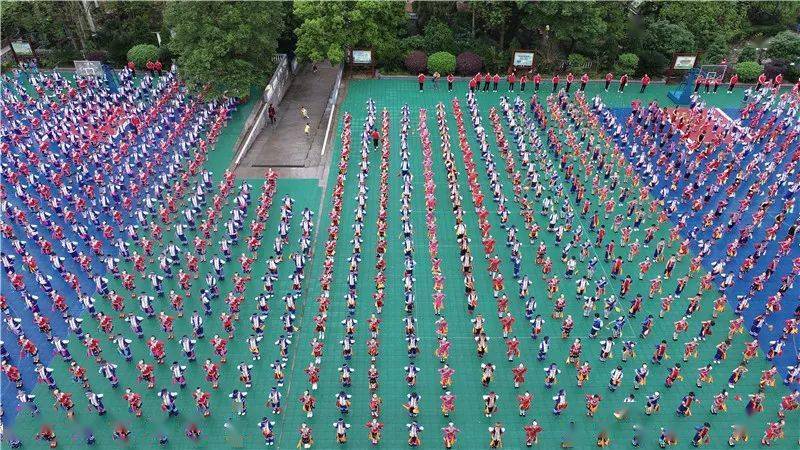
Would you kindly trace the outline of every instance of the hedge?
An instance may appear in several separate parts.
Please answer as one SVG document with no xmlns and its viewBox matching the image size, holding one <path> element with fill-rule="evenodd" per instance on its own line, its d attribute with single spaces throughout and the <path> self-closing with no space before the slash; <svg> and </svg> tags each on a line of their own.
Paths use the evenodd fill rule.
<svg viewBox="0 0 800 450">
<path fill-rule="evenodd" d="M 428 57 L 426 53 L 421 51 L 416 50 L 408 53 L 405 59 L 405 65 L 407 70 L 413 74 L 417 74 L 421 72 L 426 72 L 427 70 Z"/>
<path fill-rule="evenodd" d="M 133 47 L 128 51 L 127 55 L 128 61 L 133 61 L 137 69 L 144 69 L 147 61 L 156 61 L 159 57 L 159 49 L 157 46 L 150 44 L 140 44 Z"/>
<path fill-rule="evenodd" d="M 617 71 L 623 74 L 627 74 L 631 75 L 635 73 L 639 63 L 639 58 L 636 54 L 630 53 L 621 53 L 618 57 Z"/>
<path fill-rule="evenodd" d="M 428 68 L 431 73 L 438 72 L 443 76 L 454 72 L 456 65 L 456 57 L 452 54 L 448 52 L 438 52 L 431 55 L 428 59 Z"/>
<path fill-rule="evenodd" d="M 763 71 L 763 66 L 754 61 L 743 61 L 736 64 L 736 72 L 739 76 L 740 80 L 744 82 L 751 82 L 756 81 L 758 77 Z"/>
<path fill-rule="evenodd" d="M 456 59 L 456 69 L 458 74 L 466 76 L 472 76 L 479 72 L 483 69 L 484 63 L 483 59 L 475 53 L 470 51 L 466 51 L 459 54 Z"/>
</svg>

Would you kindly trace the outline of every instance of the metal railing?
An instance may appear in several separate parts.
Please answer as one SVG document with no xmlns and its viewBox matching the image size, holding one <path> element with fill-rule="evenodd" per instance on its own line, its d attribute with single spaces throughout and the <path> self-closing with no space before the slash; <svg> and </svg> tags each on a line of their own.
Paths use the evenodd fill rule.
<svg viewBox="0 0 800 450">
<path fill-rule="evenodd" d="M 276 104 L 280 102 L 287 91 L 291 81 L 291 72 L 287 54 L 278 54 L 273 57 L 273 61 L 277 65 L 274 73 L 253 110 L 245 125 L 243 133 L 237 142 L 235 148 L 239 148 L 238 152 L 233 164 L 233 169 L 237 168 L 243 158 L 246 154 L 256 135 L 258 135 L 265 125 L 268 107 L 270 103 Z"/>
</svg>

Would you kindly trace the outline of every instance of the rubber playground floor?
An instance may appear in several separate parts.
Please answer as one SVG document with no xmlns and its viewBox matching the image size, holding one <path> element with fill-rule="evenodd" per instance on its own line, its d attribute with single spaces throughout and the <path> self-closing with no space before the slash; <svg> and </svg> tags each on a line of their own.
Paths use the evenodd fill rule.
<svg viewBox="0 0 800 450">
<path fill-rule="evenodd" d="M 499 421 L 505 427 L 504 448 L 524 448 L 523 426 L 536 419 L 543 428 L 538 448 L 553 449 L 566 442 L 579 449 L 595 448 L 596 434 L 607 429 L 614 449 L 630 448 L 635 424 L 642 435 L 642 448 L 655 449 L 661 426 L 678 434 L 677 448 L 689 448 L 695 425 L 711 423 L 711 449 L 726 448 L 732 424 L 746 424 L 751 432 L 750 441 L 737 447 L 758 448 L 764 424 L 774 419 L 780 397 L 789 391 L 781 384 L 768 389 L 764 412 L 749 418 L 745 413 L 746 395 L 757 392 L 759 373 L 769 366 L 761 355 L 749 363 L 750 370 L 731 392 L 727 412 L 712 416 L 708 411 L 713 396 L 727 386 L 728 376 L 739 360 L 738 351 L 747 339 L 736 334 L 728 359 L 713 368 L 714 382 L 699 389 L 694 386 L 697 369 L 710 362 L 733 314 L 728 309 L 718 318 L 713 337 L 700 346 L 700 356 L 683 364 L 684 379 L 668 390 L 662 383 L 668 366 L 681 358 L 684 341 L 697 333 L 700 321 L 710 319 L 714 291 L 705 294 L 702 309 L 691 319 L 689 331 L 675 344 L 671 339 L 673 322 L 681 318 L 687 296 L 697 291 L 698 281 L 693 278 L 682 297 L 644 340 L 638 338 L 640 321 L 648 312 L 658 317 L 658 301 L 648 302 L 626 329 L 622 339 L 637 340 L 637 357 L 622 364 L 618 344 L 614 359 L 602 364 L 597 358 L 597 343 L 587 338 L 590 321 L 582 317 L 581 304 L 575 301 L 575 283 L 562 282 L 561 290 L 569 301 L 565 313 L 576 319 L 572 337 L 584 337 L 584 355 L 593 366 L 591 377 L 582 389 L 576 386 L 573 368 L 564 363 L 571 340 L 560 340 L 560 320 L 548 318 L 552 309 L 535 258 L 536 249 L 528 243 L 518 203 L 509 201 L 510 222 L 518 227 L 523 247 L 522 274 L 528 274 L 545 323 L 542 335 L 551 335 L 551 350 L 545 362 L 535 360 L 539 341 L 531 340 L 509 261 L 510 253 L 489 193 L 489 182 L 469 118 L 463 81 L 449 94 L 443 81 L 435 91 L 429 82 L 421 94 L 414 80 L 351 80 L 338 116 L 336 137 L 341 133 L 343 112 L 351 112 L 353 143 L 345 189 L 325 345 L 314 417 L 306 418 L 297 399 L 309 386 L 303 369 L 311 360 L 309 341 L 316 335 L 311 318 L 315 313 L 331 195 L 336 173 L 331 171 L 327 193 L 321 194 L 315 180 L 279 180 L 276 201 L 288 194 L 296 200 L 288 252 L 298 250 L 299 212 L 305 207 L 315 209 L 324 194 L 323 209 L 315 215 L 314 225 L 319 234 L 312 263 L 306 268 L 305 295 L 298 311 L 298 329 L 293 338 L 283 395 L 283 413 L 275 416 L 264 404 L 273 381 L 269 364 L 278 357 L 273 343 L 281 332 L 278 317 L 283 306 L 276 304 L 269 318 L 260 361 L 255 361 L 246 417 L 234 415 L 227 394 L 242 387 L 235 365 L 251 358 L 243 340 L 246 323 L 229 344 L 228 364 L 223 365 L 219 389 L 212 392 L 212 417 L 204 418 L 196 412 L 190 394 L 196 385 L 210 390 L 199 365 L 212 354 L 209 345 L 199 341 L 197 363 L 189 364 L 188 387 L 178 395 L 180 417 L 168 418 L 160 410 L 157 396 L 137 383 L 135 367 L 120 360 L 109 342 L 103 342 L 104 355 L 118 359 L 121 388 L 115 391 L 96 371 L 89 370 L 90 383 L 102 393 L 109 413 L 102 417 L 86 410 L 86 400 L 59 357 L 52 360 L 58 383 L 74 387 L 77 414 L 73 421 L 52 409 L 46 385 L 34 389 L 42 412 L 38 418 L 20 410 L 12 430 L 26 441 L 25 448 L 46 448 L 46 444 L 29 440 L 44 422 L 53 424 L 59 435 L 59 448 L 84 449 L 83 433 L 90 428 L 97 437 L 96 449 L 158 449 L 157 437 L 164 432 L 171 438 L 166 448 L 183 449 L 265 448 L 257 424 L 265 416 L 276 422 L 276 448 L 295 449 L 301 422 L 314 428 L 315 449 L 370 449 L 365 423 L 370 419 L 366 370 L 370 363 L 365 344 L 368 338 L 367 320 L 374 311 L 371 296 L 374 290 L 376 231 L 369 226 L 377 221 L 380 153 L 370 152 L 369 190 L 359 277 L 356 344 L 350 365 L 354 368 L 351 412 L 344 418 L 352 426 L 347 444 L 337 444 L 333 424 L 340 416 L 333 397 L 341 390 L 337 368 L 344 362 L 339 341 L 344 338 L 346 278 L 351 245 L 361 135 L 369 98 L 376 102 L 378 125 L 384 108 L 391 115 L 390 142 L 386 302 L 381 319 L 379 368 L 384 429 L 380 449 L 406 449 L 408 414 L 402 406 L 409 392 L 403 367 L 409 364 L 403 333 L 403 258 L 399 211 L 401 193 L 399 144 L 401 107 L 410 106 L 409 146 L 414 184 L 412 203 L 416 266 L 415 281 L 417 332 L 422 344 L 414 363 L 421 369 L 414 391 L 421 395 L 419 422 L 423 427 L 422 448 L 443 448 L 440 429 L 452 421 L 461 431 L 454 449 L 489 448 L 488 427 Z M 440 412 L 439 362 L 436 356 L 435 316 L 429 299 L 433 291 L 426 231 L 421 143 L 417 131 L 420 107 L 426 109 L 431 136 L 437 203 L 436 215 L 446 295 L 444 314 L 449 324 L 449 338 L 453 343 L 448 363 L 455 371 L 451 391 L 457 396 L 455 412 L 445 419 Z M 459 97 L 469 140 L 475 158 L 501 263 L 522 355 L 513 363 L 508 362 L 481 246 L 477 218 L 471 203 L 452 105 L 454 96 Z M 439 102 L 444 103 L 475 265 L 479 305 L 476 311 L 485 317 L 490 349 L 482 361 L 476 355 L 464 295 L 452 212 L 435 113 Z M 607 106 L 626 109 L 634 98 L 669 105 L 666 86 L 653 83 L 642 96 L 635 82 L 624 93 L 604 92 L 601 83 L 590 83 L 586 96 L 601 94 Z M 230 150 L 249 110 L 242 106 L 224 132 L 209 163 L 218 176 L 231 159 Z M 483 415 L 481 362 L 492 362 L 498 367 L 490 388 L 499 394 L 499 412 L 489 419 Z M 703 96 L 710 105 L 729 111 L 740 107 L 743 88 L 727 95 L 722 88 L 718 94 Z M 128 384 L 144 395 L 144 418 L 135 419 L 120 396 Z M 489 131 L 489 109 L 500 106 L 500 96 L 508 94 L 501 82 L 501 91 L 478 94 L 483 126 Z M 786 438 L 772 445 L 776 448 L 797 448 L 800 431 L 798 414 L 787 415 Z M 268 258 L 277 229 L 278 211 L 274 204 L 258 257 Z M 674 358 L 657 367 L 649 364 L 654 344 L 665 338 Z M 536 215 L 557 275 L 565 271 L 552 236 Z M 698 394 L 692 417 L 677 417 L 674 412 L 682 397 L 692 389 Z M 260 292 L 264 265 L 256 263 L 245 297 L 249 301 Z M 645 395 L 657 390 L 662 393 L 661 412 L 648 417 L 644 413 Z M 633 370 L 644 362 L 651 366 L 647 387 L 633 391 Z M 280 264 L 275 303 L 289 289 L 290 261 Z M 542 370 L 553 361 L 562 371 L 554 389 L 545 389 Z M 609 371 L 620 363 L 625 373 L 622 388 L 612 393 L 607 388 Z M 556 389 L 565 389 L 570 407 L 560 417 L 551 414 Z M 599 393 L 603 400 L 594 419 L 585 415 L 584 394 Z M 529 369 L 526 384 L 515 390 L 510 369 L 522 361 Z M 518 416 L 516 395 L 528 390 L 534 399 L 527 417 Z M 114 424 L 123 423 L 133 432 L 129 443 L 111 440 Z M 96 367 L 78 342 L 70 342 L 70 349 L 81 366 Z M 178 391 L 178 386 L 170 386 L 168 364 L 157 368 L 157 387 Z M 189 441 L 182 432 L 189 423 L 196 423 L 203 433 L 198 441 Z M 133 338 L 134 361 L 150 358 L 144 343 Z M 176 337 L 190 332 L 188 315 L 174 324 Z M 499 169 L 504 167 L 493 133 L 487 133 Z M 206 335 L 222 334 L 218 320 L 206 320 Z M 647 298 L 648 282 L 634 283 L 629 299 L 639 291 Z M 161 334 L 157 322 L 145 322 L 145 336 Z M 511 180 L 501 171 L 505 194 L 512 199 Z M 627 406 L 629 418 L 617 421 L 613 412 Z M 638 259 L 624 264 L 625 273 L 637 273 Z M 240 316 L 247 318 L 256 306 L 245 301 Z M 180 354 L 176 341 L 167 342 L 167 355 Z M 601 256 L 596 276 L 611 272 Z M 337 167 L 341 145 L 337 137 L 332 166 Z M 676 277 L 663 283 L 664 293 L 673 292 Z M 551 91 L 552 85 L 543 82 L 540 103 Z M 685 272 L 690 258 L 684 258 L 674 272 Z M 616 294 L 620 284 L 611 279 L 607 292 Z M 608 239 L 619 240 L 608 220 Z M 228 278 L 221 288 L 223 295 L 233 287 Z M 622 400 L 633 392 L 636 402 L 623 404 Z M 531 84 L 525 93 L 517 93 L 527 102 L 531 94 Z M 244 249 L 242 244 L 234 249 L 234 261 Z M 501 117 L 507 139 L 511 133 Z M 667 234 L 663 228 L 654 241 Z M 256 192 L 261 181 L 252 180 Z"/>
</svg>

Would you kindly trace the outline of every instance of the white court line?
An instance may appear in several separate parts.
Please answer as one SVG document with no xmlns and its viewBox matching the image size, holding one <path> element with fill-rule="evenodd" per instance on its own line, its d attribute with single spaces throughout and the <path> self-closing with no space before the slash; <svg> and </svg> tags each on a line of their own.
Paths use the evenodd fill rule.
<svg viewBox="0 0 800 450">
<path fill-rule="evenodd" d="M 723 111 L 723 110 L 718 107 L 715 108 L 715 109 L 717 113 L 723 116 L 726 120 L 731 121 L 733 120 Z"/>
</svg>

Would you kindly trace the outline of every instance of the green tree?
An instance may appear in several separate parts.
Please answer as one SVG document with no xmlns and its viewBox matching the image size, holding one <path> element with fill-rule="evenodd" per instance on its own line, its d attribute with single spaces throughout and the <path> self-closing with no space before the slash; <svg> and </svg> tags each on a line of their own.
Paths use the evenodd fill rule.
<svg viewBox="0 0 800 450">
<path fill-rule="evenodd" d="M 680 1 L 665 2 L 659 13 L 659 19 L 668 21 L 675 24 L 682 25 L 694 35 L 699 43 L 705 45 L 720 37 L 728 42 L 735 38 L 741 37 L 747 27 L 746 16 L 747 6 L 745 2 L 723 2 L 701 1 L 686 2 Z"/>
<path fill-rule="evenodd" d="M 719 64 L 723 60 L 728 58 L 730 53 L 730 49 L 728 45 L 722 37 L 716 37 L 710 44 L 703 55 L 703 61 L 708 64 Z"/>
<path fill-rule="evenodd" d="M 665 55 L 670 56 L 674 53 L 679 52 L 690 52 L 696 49 L 695 39 L 692 33 L 685 27 L 679 24 L 675 24 L 665 20 L 660 20 L 649 24 L 642 43 L 644 48 L 657 51 Z"/>
<path fill-rule="evenodd" d="M 563 44 L 567 53 L 572 53 L 577 46 L 586 47 L 598 47 L 594 51 L 600 51 L 604 45 L 602 43 L 609 28 L 606 19 L 610 7 L 619 8 L 618 4 L 607 4 L 600 2 L 588 1 L 590 2 L 528 2 L 524 4 L 522 23 L 528 30 L 536 30 L 543 38 L 554 39 Z"/>
<path fill-rule="evenodd" d="M 424 34 L 425 48 L 428 53 L 434 53 L 440 51 L 452 53 L 456 51 L 456 41 L 452 30 L 448 25 L 438 20 L 430 20 L 425 27 Z"/>
<path fill-rule="evenodd" d="M 800 34 L 790 31 L 784 31 L 774 36 L 769 42 L 767 50 L 767 56 L 774 59 L 783 59 L 792 62 L 800 63 Z"/>
<path fill-rule="evenodd" d="M 38 47 L 45 48 L 61 52 L 68 56 L 76 57 L 86 50 L 89 43 L 89 31 L 81 5 L 77 2 L 34 1 L 4 1 L 0 10 L 2 22 L 2 32 L 4 39 L 8 37 L 15 38 L 19 37 L 31 40 Z"/>
<path fill-rule="evenodd" d="M 296 53 L 301 58 L 313 61 L 330 60 L 334 65 L 343 62 L 349 49 L 360 47 L 376 48 L 378 62 L 386 53 L 393 53 L 401 47 L 401 41 L 407 21 L 407 16 L 404 11 L 404 2 L 382 2 L 371 0 L 360 0 L 355 2 L 337 1 L 324 2 L 310 1 L 299 1 L 294 3 L 294 12 L 302 24 L 294 30 L 298 38 Z"/>
<path fill-rule="evenodd" d="M 800 2 L 770 1 L 754 1 L 748 3 L 746 9 L 746 14 L 748 19 L 752 25 L 761 26 L 772 26 L 776 25 L 785 27 L 796 22 L 800 11 Z"/>
<path fill-rule="evenodd" d="M 517 9 L 516 3 L 504 1 L 488 0 L 490 1 L 478 1 L 469 3 L 471 10 L 475 13 L 476 22 L 480 24 L 484 33 L 488 35 L 496 34 L 496 38 L 500 51 L 505 49 L 506 36 L 511 18 L 516 15 Z"/>
<path fill-rule="evenodd" d="M 448 1 L 419 1 L 413 3 L 414 11 L 417 15 L 417 23 L 420 30 L 424 30 L 429 22 L 436 20 L 452 25 L 452 19 L 458 14 L 456 2 Z"/>
<path fill-rule="evenodd" d="M 279 3 L 243 2 L 177 2 L 166 5 L 164 16 L 165 24 L 174 33 L 168 47 L 176 57 L 180 73 L 189 86 L 195 89 L 207 89 L 210 97 L 225 95 L 243 97 L 248 95 L 252 86 L 265 86 L 274 67 L 273 58 L 276 52 L 277 40 L 283 28 L 284 7 Z"/>
<path fill-rule="evenodd" d="M 94 14 L 97 31 L 92 40 L 95 46 L 107 52 L 109 61 L 118 65 L 126 64 L 126 52 L 135 45 L 143 43 L 158 44 L 158 40 L 154 32 L 159 32 L 164 46 L 169 38 L 169 32 L 163 28 L 163 11 L 165 3 L 159 2 L 134 2 L 112 1 L 100 3 L 100 7 Z"/>
</svg>

